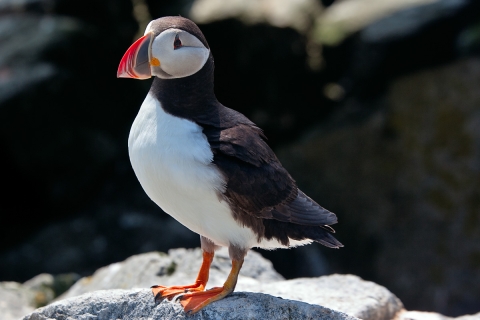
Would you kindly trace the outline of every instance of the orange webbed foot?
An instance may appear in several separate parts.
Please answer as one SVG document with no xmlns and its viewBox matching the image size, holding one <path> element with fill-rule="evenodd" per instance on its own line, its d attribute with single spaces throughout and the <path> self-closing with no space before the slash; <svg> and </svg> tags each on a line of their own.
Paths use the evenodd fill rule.
<svg viewBox="0 0 480 320">
<path fill-rule="evenodd" d="M 216 287 L 206 291 L 204 291 L 208 278 L 208 271 L 213 258 L 213 253 L 204 252 L 202 266 L 197 277 L 196 283 L 192 285 L 182 286 L 173 286 L 169 287 L 161 286 L 153 286 L 152 289 L 156 302 L 166 298 L 170 300 L 175 296 L 179 295 L 178 299 L 184 308 L 185 312 L 192 314 L 197 312 L 209 304 L 225 297 L 229 294 L 234 291 L 238 277 L 239 272 L 243 263 L 243 254 L 240 259 L 232 259 L 232 268 L 226 281 L 223 287 Z"/>
<path fill-rule="evenodd" d="M 201 267 L 195 283 L 190 285 L 180 286 L 171 286 L 169 287 L 157 285 L 151 287 L 153 294 L 155 298 L 155 301 L 159 301 L 165 299 L 171 300 L 175 296 L 183 293 L 190 292 L 199 292 L 204 291 L 209 275 L 209 269 L 214 257 L 214 253 L 212 252 L 203 251 L 203 259 Z"/>
<path fill-rule="evenodd" d="M 171 300 L 175 296 L 183 293 L 194 292 L 201 292 L 205 289 L 203 284 L 191 284 L 193 285 L 177 286 L 171 286 L 169 287 L 157 285 L 151 287 L 154 296 L 156 301 L 159 301 L 165 299 Z"/>
<path fill-rule="evenodd" d="M 180 302 L 184 308 L 185 312 L 189 312 L 192 314 L 196 313 L 209 304 L 215 301 L 217 301 L 223 298 L 232 292 L 233 292 L 233 288 L 229 289 L 222 287 L 216 287 L 209 290 L 200 292 L 194 292 L 185 294 L 179 297 Z"/>
</svg>

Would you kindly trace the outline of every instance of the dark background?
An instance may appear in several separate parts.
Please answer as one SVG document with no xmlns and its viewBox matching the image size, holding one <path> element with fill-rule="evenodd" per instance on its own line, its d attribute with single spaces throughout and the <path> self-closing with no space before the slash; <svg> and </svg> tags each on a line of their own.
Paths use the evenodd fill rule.
<svg viewBox="0 0 480 320">
<path fill-rule="evenodd" d="M 42 272 L 57 274 L 71 272 L 86 276 L 102 266 L 141 252 L 199 246 L 199 238 L 165 214 L 146 197 L 131 169 L 127 152 L 127 139 L 130 126 L 148 90 L 151 81 L 116 79 L 116 69 L 124 52 L 153 17 L 179 14 L 196 20 L 208 40 L 216 61 L 216 95 L 223 104 L 242 112 L 264 129 L 270 144 L 303 191 L 338 215 L 337 236 L 346 248 L 332 251 L 318 245 L 261 253 L 273 261 L 275 268 L 287 278 L 335 273 L 352 273 L 386 286 L 403 301 L 407 309 L 435 311 L 451 316 L 480 312 L 480 1 L 456 0 L 421 1 L 409 7 L 400 0 L 291 1 L 287 0 L 238 1 L 188 0 L 176 1 L 108 0 L 6 0 L 0 2 L 0 163 L 2 187 L 0 193 L 0 281 L 24 281 Z"/>
</svg>

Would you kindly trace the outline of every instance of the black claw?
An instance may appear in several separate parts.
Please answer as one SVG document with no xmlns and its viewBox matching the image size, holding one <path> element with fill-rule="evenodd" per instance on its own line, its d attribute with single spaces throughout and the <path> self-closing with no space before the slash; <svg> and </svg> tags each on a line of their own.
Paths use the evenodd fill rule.
<svg viewBox="0 0 480 320">
<path fill-rule="evenodd" d="M 176 302 L 182 299 L 183 298 L 183 294 L 180 294 L 176 296 L 175 299 Z"/>
</svg>

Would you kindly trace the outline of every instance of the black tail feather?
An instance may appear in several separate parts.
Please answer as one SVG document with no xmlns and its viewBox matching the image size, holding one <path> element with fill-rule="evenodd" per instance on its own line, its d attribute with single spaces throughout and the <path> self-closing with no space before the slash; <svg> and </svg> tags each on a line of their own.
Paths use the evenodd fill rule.
<svg viewBox="0 0 480 320">
<path fill-rule="evenodd" d="M 301 225 L 270 219 L 265 219 L 264 222 L 265 230 L 264 237 L 268 239 L 268 240 L 274 238 L 284 245 L 289 245 L 289 239 L 301 241 L 303 240 L 310 239 L 323 245 L 330 248 L 338 248 L 343 247 L 343 244 L 338 241 L 332 234 L 334 232 L 333 228 L 326 226 L 309 226 Z"/>
<path fill-rule="evenodd" d="M 321 238 L 319 237 L 311 240 L 313 240 L 327 247 L 332 248 L 339 249 L 337 248 L 343 247 L 343 244 L 336 239 L 331 233 L 325 232 L 325 233 Z"/>
</svg>

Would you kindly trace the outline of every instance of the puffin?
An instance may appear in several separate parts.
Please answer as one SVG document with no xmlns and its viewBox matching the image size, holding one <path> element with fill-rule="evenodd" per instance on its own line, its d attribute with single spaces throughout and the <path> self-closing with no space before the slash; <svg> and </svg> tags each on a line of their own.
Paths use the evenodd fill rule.
<svg viewBox="0 0 480 320">
<path fill-rule="evenodd" d="M 293 179 L 267 144 L 262 130 L 244 115 L 221 104 L 214 95 L 214 59 L 206 39 L 197 25 L 189 19 L 178 16 L 167 16 L 152 21 L 147 25 L 144 35 L 132 44 L 121 60 L 116 75 L 120 78 L 147 79 L 153 77 L 152 85 L 132 125 L 128 140 L 128 148 L 131 165 L 146 194 L 164 211 L 192 231 L 199 234 L 203 260 L 196 280 L 192 284 L 166 287 L 157 284 L 151 288 L 156 301 L 178 298 L 186 313 L 195 313 L 211 303 L 220 300 L 234 291 L 239 273 L 248 250 L 255 247 L 270 250 L 281 248 L 290 248 L 316 242 L 330 248 L 344 247 L 332 234 L 336 231 L 330 226 L 338 222 L 336 215 L 322 207 L 300 190 Z M 231 270 L 223 286 L 206 290 L 210 267 L 216 250 L 221 247 L 227 247 L 232 264 Z"/>
</svg>

